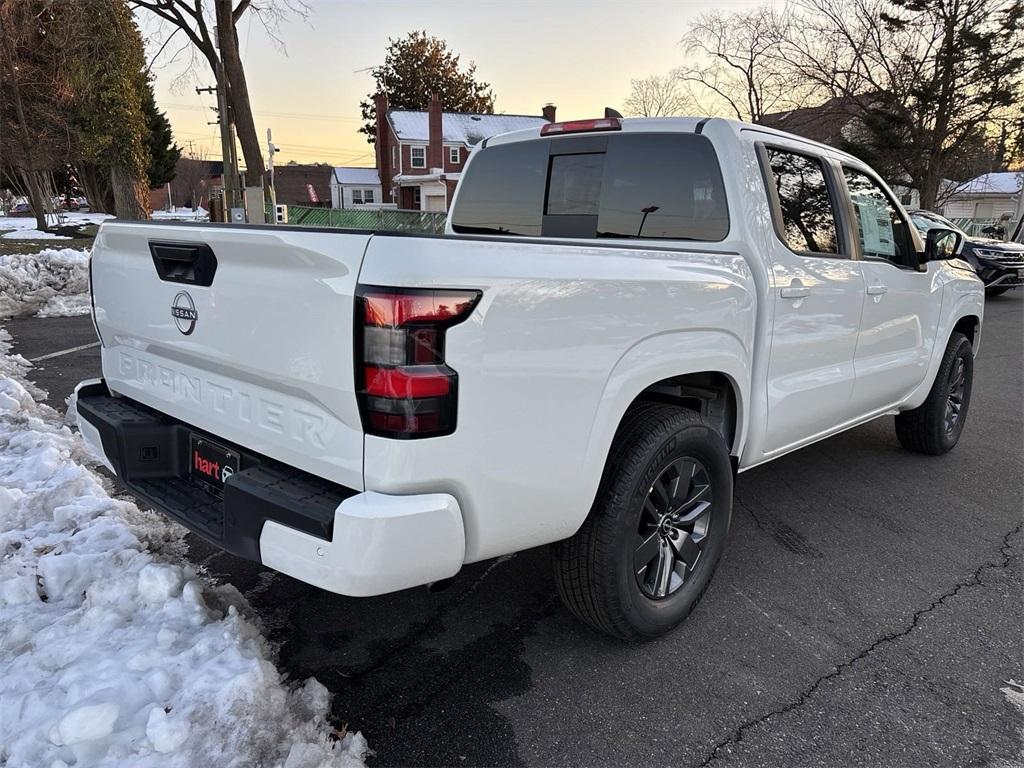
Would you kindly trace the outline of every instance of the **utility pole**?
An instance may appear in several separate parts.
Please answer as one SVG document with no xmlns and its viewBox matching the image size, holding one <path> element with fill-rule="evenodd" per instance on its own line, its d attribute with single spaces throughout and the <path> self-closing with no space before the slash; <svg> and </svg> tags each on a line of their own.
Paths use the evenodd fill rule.
<svg viewBox="0 0 1024 768">
<path fill-rule="evenodd" d="M 217 121 L 208 121 L 208 124 L 219 124 L 221 137 L 224 187 L 226 205 L 229 213 L 230 208 L 237 205 L 240 197 L 238 189 L 239 177 L 233 122 L 231 118 L 226 89 L 226 83 L 222 63 L 218 62 L 217 69 L 217 83 L 215 87 L 196 88 L 196 93 L 216 93 L 218 105 L 215 109 L 218 116 Z"/>
<path fill-rule="evenodd" d="M 274 156 L 279 150 L 272 140 L 272 131 L 268 126 L 267 131 L 268 153 L 268 168 L 269 194 L 272 214 L 276 217 L 276 194 L 274 184 Z"/>
</svg>

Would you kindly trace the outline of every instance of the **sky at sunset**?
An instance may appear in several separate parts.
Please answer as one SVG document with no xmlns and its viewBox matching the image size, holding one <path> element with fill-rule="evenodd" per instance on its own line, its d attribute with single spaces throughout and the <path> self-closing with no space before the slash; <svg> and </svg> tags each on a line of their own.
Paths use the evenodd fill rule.
<svg viewBox="0 0 1024 768">
<path fill-rule="evenodd" d="M 342 2 L 335 0 L 311 0 L 309 17 L 286 20 L 278 30 L 287 52 L 280 51 L 250 12 L 239 25 L 239 37 L 258 131 L 264 146 L 267 127 L 272 128 L 275 143 L 282 148 L 275 162 L 325 162 L 337 165 L 373 166 L 373 149 L 359 132 L 359 103 L 374 86 L 370 74 L 359 70 L 381 64 L 388 39 L 419 28 L 445 40 L 465 61 L 476 61 L 478 77 L 490 83 L 496 95 L 496 113 L 539 114 L 543 103 L 557 104 L 559 120 L 600 115 L 605 106 L 619 107 L 629 92 L 630 79 L 669 71 L 684 59 L 678 43 L 691 17 L 710 8 L 739 9 L 758 5 L 757 0 L 730 0 L 714 2 L 521 2 L 515 0 L 463 2 Z M 178 145 L 213 160 L 220 157 L 218 126 L 205 124 L 216 117 L 209 107 L 217 102 L 212 94 L 195 94 L 195 80 L 183 80 L 184 55 L 173 58 L 176 39 L 169 44 L 155 65 L 157 103 L 170 119 Z M 153 22 L 139 11 L 144 36 L 153 32 Z M 212 77 L 200 69 L 201 86 L 212 84 Z"/>
</svg>

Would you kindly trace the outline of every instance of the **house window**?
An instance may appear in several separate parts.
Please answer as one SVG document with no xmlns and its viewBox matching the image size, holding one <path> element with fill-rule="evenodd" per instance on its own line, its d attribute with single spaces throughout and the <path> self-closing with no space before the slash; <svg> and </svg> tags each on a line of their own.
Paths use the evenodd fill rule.
<svg viewBox="0 0 1024 768">
<path fill-rule="evenodd" d="M 399 164 L 398 153 L 398 145 L 392 147 L 392 152 L 393 156 L 392 161 L 393 168 L 397 169 Z"/>
<path fill-rule="evenodd" d="M 363 204 L 363 199 L 362 195 L 364 190 L 359 189 L 352 189 L 352 200 L 353 204 Z"/>
<path fill-rule="evenodd" d="M 422 146 L 413 146 L 410 148 L 411 152 L 411 168 L 426 168 L 426 147 Z"/>
<path fill-rule="evenodd" d="M 366 189 L 362 190 L 363 194 L 363 202 L 367 204 L 371 204 L 375 202 L 375 197 L 373 189 Z"/>
<path fill-rule="evenodd" d="M 449 162 L 454 165 L 459 164 L 460 160 L 460 147 L 449 147 Z"/>
<path fill-rule="evenodd" d="M 421 207 L 421 188 L 417 186 L 413 188 L 413 199 L 414 209 L 419 210 Z"/>
</svg>

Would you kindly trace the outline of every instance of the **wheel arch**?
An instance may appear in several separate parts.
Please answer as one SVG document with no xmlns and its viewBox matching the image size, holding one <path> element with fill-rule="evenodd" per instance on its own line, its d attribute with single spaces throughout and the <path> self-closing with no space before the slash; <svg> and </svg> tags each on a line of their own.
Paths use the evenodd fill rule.
<svg viewBox="0 0 1024 768">
<path fill-rule="evenodd" d="M 960 317 L 954 325 L 950 335 L 954 332 L 959 332 L 965 335 L 971 343 L 976 355 L 980 340 L 981 319 L 979 315 L 969 314 Z"/>
<path fill-rule="evenodd" d="M 610 374 L 589 437 L 584 469 L 589 490 L 596 492 L 616 434 L 631 406 L 645 400 L 669 403 L 699 411 L 714 425 L 718 426 L 734 459 L 741 454 L 747 431 L 750 382 L 750 352 L 737 336 L 717 329 L 668 333 L 651 337 L 633 347 L 620 360 Z"/>
<path fill-rule="evenodd" d="M 932 387 L 945 351 L 954 332 L 961 332 L 970 340 L 975 356 L 977 356 L 981 340 L 981 334 L 984 311 L 984 294 L 982 289 L 975 292 L 960 295 L 946 322 L 940 324 L 933 347 L 928 370 L 923 380 L 901 405 L 899 410 L 911 410 L 921 405 L 926 399 Z"/>
</svg>

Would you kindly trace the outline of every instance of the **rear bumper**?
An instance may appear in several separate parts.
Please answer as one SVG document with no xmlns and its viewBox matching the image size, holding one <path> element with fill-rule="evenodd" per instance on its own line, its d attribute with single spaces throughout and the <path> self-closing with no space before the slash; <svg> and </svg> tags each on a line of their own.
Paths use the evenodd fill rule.
<svg viewBox="0 0 1024 768">
<path fill-rule="evenodd" d="M 465 541 L 461 512 L 455 498 L 447 494 L 393 496 L 370 492 L 360 493 L 260 456 L 182 423 L 127 398 L 111 395 L 101 380 L 83 381 L 76 389 L 76 403 L 82 437 L 135 495 L 217 546 L 324 589 L 349 596 L 367 596 L 387 593 L 447 578 L 456 574 L 463 564 Z M 225 483 L 223 495 L 213 493 L 188 479 L 189 434 L 200 434 L 239 453 L 241 467 Z"/>
</svg>

